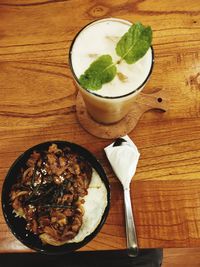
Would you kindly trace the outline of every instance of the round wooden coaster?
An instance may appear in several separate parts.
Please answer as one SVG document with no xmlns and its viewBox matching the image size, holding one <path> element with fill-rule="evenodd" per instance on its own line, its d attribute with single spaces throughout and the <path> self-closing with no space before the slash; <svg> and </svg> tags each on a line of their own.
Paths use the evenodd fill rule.
<svg viewBox="0 0 200 267">
<path fill-rule="evenodd" d="M 161 91 L 151 94 L 146 94 L 140 93 L 133 104 L 133 107 L 127 115 L 120 121 L 116 123 L 108 125 L 103 124 L 99 123 L 92 119 L 92 118 L 88 113 L 83 99 L 80 93 L 78 93 L 76 101 L 76 113 L 79 121 L 82 127 L 91 134 L 98 137 L 108 139 L 114 139 L 127 134 L 133 130 L 142 114 L 148 110 L 154 109 L 158 109 L 166 112 L 167 106 L 167 101 L 164 95 L 163 91 Z"/>
</svg>

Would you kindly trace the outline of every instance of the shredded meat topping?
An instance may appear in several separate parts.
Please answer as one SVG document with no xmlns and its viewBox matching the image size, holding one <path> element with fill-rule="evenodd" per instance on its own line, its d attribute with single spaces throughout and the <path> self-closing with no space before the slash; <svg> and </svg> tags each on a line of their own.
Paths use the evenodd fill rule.
<svg viewBox="0 0 200 267">
<path fill-rule="evenodd" d="M 26 219 L 28 230 L 35 234 L 47 234 L 56 240 L 61 242 L 69 240 L 76 236 L 82 224 L 84 211 L 82 204 L 84 203 L 83 197 L 88 194 L 87 190 L 92 177 L 92 169 L 90 165 L 83 157 L 72 151 L 67 147 L 64 149 L 59 149 L 56 144 L 52 144 L 48 149 L 48 151 L 41 151 L 43 152 L 34 151 L 26 163 L 26 168 L 22 170 L 17 183 L 13 185 L 10 196 L 10 200 L 13 208 L 17 215 Z"/>
</svg>

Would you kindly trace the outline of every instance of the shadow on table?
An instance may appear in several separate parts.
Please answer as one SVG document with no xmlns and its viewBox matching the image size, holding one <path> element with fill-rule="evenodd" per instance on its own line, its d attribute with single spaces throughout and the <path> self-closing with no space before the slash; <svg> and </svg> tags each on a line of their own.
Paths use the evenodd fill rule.
<svg viewBox="0 0 200 267">
<path fill-rule="evenodd" d="M 0 267 L 11 267 L 15 266 L 24 267 L 61 267 L 106 267 L 130 267 L 134 266 L 143 267 L 160 267 L 162 262 L 163 253 L 162 249 L 143 249 L 139 251 L 139 255 L 135 258 L 131 258 L 127 256 L 127 252 L 125 250 L 109 251 L 102 251 L 80 252 L 76 252 L 69 254 L 56 256 L 39 254 L 37 253 L 16 253 L 0 254 Z"/>
</svg>

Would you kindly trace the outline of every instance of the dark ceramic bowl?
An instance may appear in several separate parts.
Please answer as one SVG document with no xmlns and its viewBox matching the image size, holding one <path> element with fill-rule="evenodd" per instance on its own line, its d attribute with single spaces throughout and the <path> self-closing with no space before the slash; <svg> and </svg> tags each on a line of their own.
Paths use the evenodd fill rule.
<svg viewBox="0 0 200 267">
<path fill-rule="evenodd" d="M 107 217 L 109 211 L 110 203 L 110 188 L 108 180 L 106 175 L 102 167 L 95 157 L 86 149 L 76 144 L 64 141 L 52 141 L 39 144 L 29 149 L 22 154 L 13 164 L 8 172 L 3 185 L 2 194 L 2 207 L 4 216 L 7 223 L 15 237 L 28 247 L 39 252 L 47 254 L 62 254 L 70 252 L 79 249 L 85 245 L 95 237 L 102 227 Z M 96 229 L 88 236 L 82 241 L 78 243 L 71 243 L 60 246 L 43 245 L 39 237 L 26 230 L 26 222 L 23 218 L 15 217 L 12 206 L 8 203 L 10 203 L 9 195 L 10 195 L 12 184 L 16 183 L 18 174 L 23 166 L 24 168 L 26 162 L 34 150 L 38 151 L 42 151 L 47 150 L 52 143 L 58 144 L 58 148 L 70 147 L 72 151 L 76 152 L 85 158 L 97 172 L 101 178 L 107 190 L 107 205 L 105 209 L 104 213 L 100 222 Z"/>
</svg>

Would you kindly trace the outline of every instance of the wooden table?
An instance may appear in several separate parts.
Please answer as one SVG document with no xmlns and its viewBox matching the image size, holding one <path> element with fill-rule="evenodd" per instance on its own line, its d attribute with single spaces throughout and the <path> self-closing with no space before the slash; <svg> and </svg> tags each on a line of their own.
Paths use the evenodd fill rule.
<svg viewBox="0 0 200 267">
<path fill-rule="evenodd" d="M 123 196 L 121 187 L 114 175 L 107 161 L 103 150 L 111 141 L 92 136 L 83 129 L 77 121 L 75 103 L 77 93 L 68 64 L 68 52 L 72 39 L 81 27 L 93 20 L 105 17 L 116 17 L 151 25 L 154 33 L 153 42 L 155 53 L 155 65 L 151 79 L 144 92 L 153 92 L 159 88 L 166 91 L 170 100 L 170 110 L 165 113 L 148 112 L 143 116 L 135 129 L 130 134 L 140 152 L 141 156 L 131 189 L 133 209 L 135 216 L 138 239 L 140 248 L 167 247 L 200 247 L 200 62 L 200 1 L 163 0 L 129 1 L 122 0 L 110 1 L 70 1 L 59 0 L 55 1 L 29 0 L 5 0 L 0 2 L 0 158 L 0 187 L 9 168 L 14 160 L 24 151 L 35 144 L 45 141 L 59 139 L 77 143 L 89 149 L 100 161 L 105 169 L 110 181 L 112 197 L 110 213 L 104 226 L 96 238 L 83 248 L 83 250 L 97 250 L 122 249 L 126 247 L 123 208 Z M 0 211 L 0 252 L 8 252 L 29 251 L 10 232 Z"/>
</svg>

